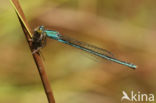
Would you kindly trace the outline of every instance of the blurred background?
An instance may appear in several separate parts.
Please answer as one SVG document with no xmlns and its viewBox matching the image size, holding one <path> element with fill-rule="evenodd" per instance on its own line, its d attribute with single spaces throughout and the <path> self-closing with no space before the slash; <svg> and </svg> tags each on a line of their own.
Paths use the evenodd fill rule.
<svg viewBox="0 0 156 103">
<path fill-rule="evenodd" d="M 156 36 L 156 11 L 156 0 L 20 0 L 20 4 L 33 31 L 37 26 L 44 25 L 47 29 L 59 31 L 62 34 L 67 35 L 75 39 L 89 43 L 108 50 L 112 52 L 116 58 L 134 63 L 139 67 L 135 70 L 129 69 L 129 68 L 115 63 L 103 60 L 72 47 L 58 42 L 57 41 L 48 39 L 46 47 L 42 49 L 42 57 L 43 55 L 46 69 L 56 101 L 56 103 L 121 103 L 122 91 L 124 91 L 130 94 L 131 91 L 145 93 L 150 94 L 148 93 L 156 94 L 156 66 L 155 62 L 156 54 L 155 42 Z M 8 0 L 1 0 L 0 9 L 0 103 L 47 103 L 46 96 L 35 64 L 25 38 L 21 27 L 14 10 Z M 123 102 L 127 103 L 128 101 L 124 100 Z"/>
</svg>

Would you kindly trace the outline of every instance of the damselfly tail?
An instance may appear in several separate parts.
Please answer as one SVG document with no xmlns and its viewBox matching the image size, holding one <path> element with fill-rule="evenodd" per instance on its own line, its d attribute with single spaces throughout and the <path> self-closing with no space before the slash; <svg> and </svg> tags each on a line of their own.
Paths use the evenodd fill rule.
<svg viewBox="0 0 156 103">
<path fill-rule="evenodd" d="M 79 41 L 76 40 L 68 37 L 66 36 L 61 35 L 59 32 L 50 30 L 44 30 L 44 28 L 42 25 L 37 31 L 39 32 L 36 32 L 44 36 L 41 36 L 41 38 L 45 37 L 44 34 L 46 34 L 46 36 L 52 39 L 54 39 L 58 41 L 72 46 L 80 49 L 87 52 L 99 57 L 100 57 L 107 60 L 112 61 L 119 64 L 124 65 L 126 66 L 134 69 L 138 67 L 137 66 L 131 63 L 125 62 L 117 59 L 113 57 L 111 52 L 107 51 L 106 49 L 102 49 L 98 47 L 92 45 Z"/>
<path fill-rule="evenodd" d="M 112 58 L 112 53 L 104 49 L 102 49 L 98 47 L 92 45 L 82 42 L 72 39 L 65 37 L 61 35 L 59 35 L 59 40 L 57 41 L 60 41 L 64 43 L 80 49 L 87 52 L 100 57 L 110 61 L 112 61 L 119 64 L 124 65 L 133 69 L 136 69 L 137 67 L 137 66 L 131 63 L 125 62 L 117 59 L 113 57 Z"/>
</svg>

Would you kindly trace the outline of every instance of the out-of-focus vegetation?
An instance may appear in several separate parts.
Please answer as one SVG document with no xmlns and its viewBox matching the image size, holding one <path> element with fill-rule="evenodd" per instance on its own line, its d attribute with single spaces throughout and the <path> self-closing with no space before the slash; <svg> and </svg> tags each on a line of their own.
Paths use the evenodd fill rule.
<svg viewBox="0 0 156 103">
<path fill-rule="evenodd" d="M 47 46 L 41 50 L 44 58 L 46 69 L 54 94 L 57 103 L 121 103 L 122 90 L 129 92 L 133 89 L 135 92 L 139 91 L 142 93 L 156 93 L 156 63 L 156 47 L 155 49 L 156 41 L 156 18 L 156 1 L 154 0 L 20 0 L 21 5 L 32 30 L 39 25 L 44 25 L 47 29 L 56 30 L 61 33 L 77 39 L 110 50 L 118 58 L 132 62 L 138 65 L 138 69 L 132 70 L 126 67 L 107 61 L 102 61 L 79 50 L 53 40 L 48 39 Z M 19 22 L 13 8 L 8 0 L 1 0 L 0 7 L 0 103 L 47 103 L 46 97 L 34 62 L 24 36 Z"/>
</svg>

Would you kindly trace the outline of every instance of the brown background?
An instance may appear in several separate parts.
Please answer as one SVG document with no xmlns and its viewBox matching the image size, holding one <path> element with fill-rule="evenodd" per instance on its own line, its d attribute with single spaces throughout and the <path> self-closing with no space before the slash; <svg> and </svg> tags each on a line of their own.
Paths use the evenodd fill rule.
<svg viewBox="0 0 156 103">
<path fill-rule="evenodd" d="M 155 80 L 156 76 L 156 47 L 155 49 L 156 41 L 156 30 L 155 32 L 156 24 L 156 9 L 156 0 L 32 0 L 19 0 L 32 30 L 40 25 L 44 25 L 47 29 L 60 31 L 60 33 L 88 43 L 93 44 L 106 49 L 112 52 L 119 59 L 131 62 L 138 65 L 138 69 L 133 70 L 121 65 L 103 60 L 74 48 L 58 42 L 57 41 L 48 39 L 46 47 L 42 49 L 42 54 L 44 58 L 47 73 L 53 89 L 56 103 L 121 103 L 122 91 L 126 91 L 129 95 L 132 90 L 136 93 L 138 92 L 150 94 L 151 93 L 156 94 L 156 84 Z M 1 0 L 0 7 L 0 103 L 47 103 L 46 97 L 35 65 L 18 20 L 13 8 L 8 0 Z M 129 101 L 122 101 L 126 103 Z"/>
</svg>

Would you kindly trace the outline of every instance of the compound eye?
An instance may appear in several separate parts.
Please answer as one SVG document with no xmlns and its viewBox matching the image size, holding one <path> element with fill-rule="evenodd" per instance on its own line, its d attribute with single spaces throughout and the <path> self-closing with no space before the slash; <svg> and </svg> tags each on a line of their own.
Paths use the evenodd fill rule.
<svg viewBox="0 0 156 103">
<path fill-rule="evenodd" d="M 39 29 L 40 31 L 44 31 L 44 29 L 45 31 L 44 26 L 40 26 Z"/>
</svg>

